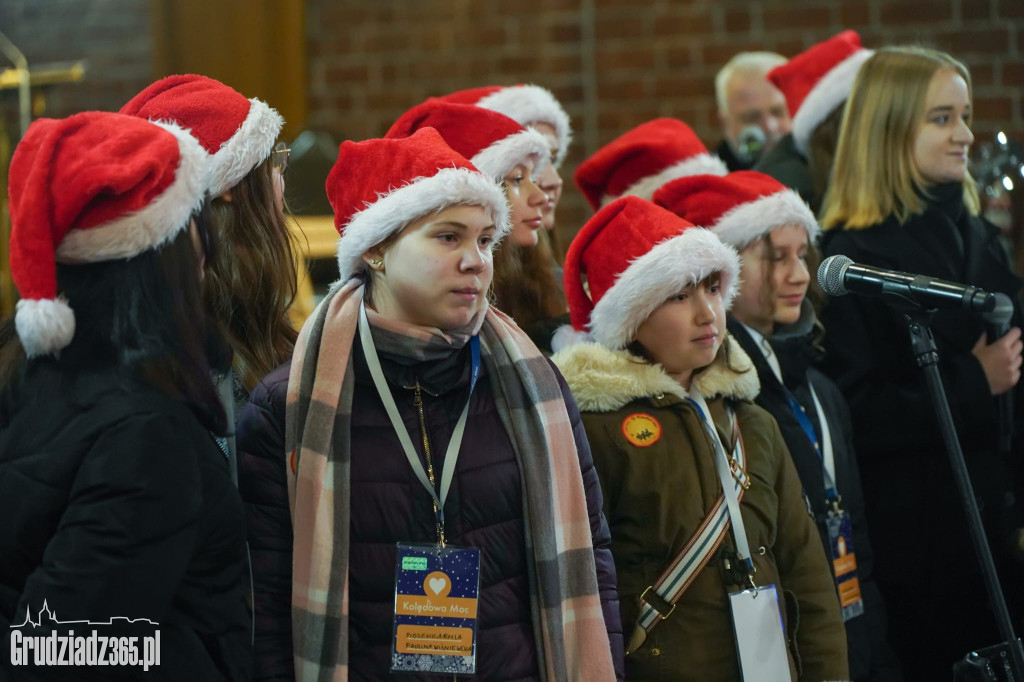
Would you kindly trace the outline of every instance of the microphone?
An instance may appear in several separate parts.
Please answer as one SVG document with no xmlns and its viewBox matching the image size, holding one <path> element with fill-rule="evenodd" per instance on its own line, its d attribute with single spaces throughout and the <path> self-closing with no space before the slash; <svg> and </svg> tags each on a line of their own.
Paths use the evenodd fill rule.
<svg viewBox="0 0 1024 682">
<path fill-rule="evenodd" d="M 764 149 L 767 141 L 765 133 L 760 127 L 755 125 L 744 128 L 738 136 L 736 144 L 738 156 L 744 163 L 752 165 L 758 160 Z"/>
<path fill-rule="evenodd" d="M 975 287 L 946 281 L 924 275 L 917 275 L 857 264 L 844 255 L 835 255 L 824 260 L 818 270 L 818 281 L 822 289 L 832 297 L 850 293 L 880 297 L 894 305 L 928 310 L 937 309 L 961 309 L 979 313 L 988 313 L 995 310 L 998 300 L 996 296 Z"/>
<path fill-rule="evenodd" d="M 986 330 L 987 340 L 990 344 L 1002 337 L 1010 331 L 1010 323 L 1014 310 L 1013 304 L 1008 295 L 997 291 L 993 296 L 996 300 L 994 308 L 990 311 L 982 314 Z"/>
</svg>

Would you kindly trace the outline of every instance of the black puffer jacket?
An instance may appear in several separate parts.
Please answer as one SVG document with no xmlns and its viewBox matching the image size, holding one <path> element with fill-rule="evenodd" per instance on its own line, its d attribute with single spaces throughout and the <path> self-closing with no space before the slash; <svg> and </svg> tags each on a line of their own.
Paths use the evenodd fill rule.
<svg viewBox="0 0 1024 682">
<path fill-rule="evenodd" d="M 481 548 L 480 600 L 478 626 L 477 678 L 489 680 L 539 680 L 535 615 L 531 614 L 520 473 L 511 444 L 497 412 L 485 362 L 472 399 L 462 448 L 446 507 L 446 535 L 451 545 Z M 378 680 L 387 677 L 391 657 L 396 542 L 429 543 L 436 539 L 432 500 L 409 466 L 369 374 L 358 341 L 353 346 L 355 384 L 351 422 L 351 506 L 349 670 L 351 680 Z M 291 598 L 292 534 L 285 475 L 284 420 L 289 364 L 272 372 L 256 387 L 239 423 L 240 487 L 247 509 L 255 584 L 257 679 L 293 679 L 290 602 Z M 423 413 L 435 470 L 439 470 L 454 425 L 465 404 L 468 382 L 468 358 L 464 350 L 447 362 L 408 366 L 382 352 L 381 363 L 411 438 L 423 459 L 421 428 L 412 390 L 402 388 L 420 381 Z M 600 486 L 575 404 L 559 374 L 576 440 L 589 508 L 603 610 L 618 676 L 622 678 L 623 645 L 609 531 L 601 511 Z M 437 677 L 403 675 L 403 679 L 441 679 Z"/>
<path fill-rule="evenodd" d="M 229 476 L 227 461 L 206 430 L 186 406 L 148 387 L 120 382 L 110 374 L 68 372 L 49 359 L 30 363 L 21 387 L 0 401 L 0 591 L 0 629 L 5 639 L 0 669 L 25 680 L 26 670 L 9 671 L 11 625 L 21 624 L 30 608 L 34 619 L 44 602 L 57 619 L 101 622 L 116 617 L 154 620 L 160 632 L 161 664 L 145 673 L 147 679 L 203 681 L 250 679 L 252 666 L 251 629 L 242 590 L 247 578 L 242 504 Z M 32 679 L 114 679 L 144 675 L 141 667 L 51 668 L 33 670 Z M 41 626 L 26 634 L 47 635 L 50 628 Z M 78 636 L 85 626 L 72 626 Z M 69 633 L 57 626 L 58 637 Z"/>
</svg>

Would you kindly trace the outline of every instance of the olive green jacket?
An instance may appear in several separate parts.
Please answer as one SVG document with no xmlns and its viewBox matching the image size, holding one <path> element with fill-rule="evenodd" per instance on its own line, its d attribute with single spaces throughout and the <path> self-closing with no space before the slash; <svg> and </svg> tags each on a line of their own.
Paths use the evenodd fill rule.
<svg viewBox="0 0 1024 682">
<path fill-rule="evenodd" d="M 638 618 L 640 596 L 659 576 L 686 543 L 721 493 L 712 446 L 683 388 L 656 365 L 647 364 L 630 354 L 587 343 L 571 346 L 554 356 L 579 405 L 604 493 L 604 511 L 611 528 L 623 622 L 627 638 Z M 751 402 L 760 389 L 755 369 L 738 344 L 728 339 L 729 364 L 721 352 L 714 363 L 694 377 L 694 386 L 705 398 L 723 444 L 729 450 L 733 446 L 726 404 L 734 405 L 744 445 L 750 486 L 740 504 L 754 563 L 757 585 L 773 584 L 778 588 L 794 681 L 848 680 L 846 637 L 832 577 L 798 477 L 773 417 Z M 727 594 L 740 586 L 727 579 L 722 560 L 736 551 L 731 530 L 716 554 L 679 601 L 676 611 L 652 630 L 644 645 L 627 657 L 627 680 L 739 680 L 739 670 Z"/>
</svg>

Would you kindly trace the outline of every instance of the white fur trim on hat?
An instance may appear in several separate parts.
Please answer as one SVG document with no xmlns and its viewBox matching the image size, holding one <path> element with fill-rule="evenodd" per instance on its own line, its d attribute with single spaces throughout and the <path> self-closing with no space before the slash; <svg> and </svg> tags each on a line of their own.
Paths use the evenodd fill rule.
<svg viewBox="0 0 1024 682">
<path fill-rule="evenodd" d="M 875 51 L 861 48 L 831 69 L 812 87 L 795 113 L 792 120 L 792 133 L 795 146 L 800 153 L 807 157 L 810 138 L 816 128 L 839 106 L 849 97 L 855 79 L 860 67 Z"/>
<path fill-rule="evenodd" d="M 210 192 L 211 196 L 219 196 L 234 186 L 253 169 L 267 158 L 272 151 L 284 123 L 283 119 L 277 111 L 258 99 L 252 97 L 249 113 L 239 128 L 221 147 L 212 157 L 212 172 Z"/>
<path fill-rule="evenodd" d="M 551 341 L 551 347 L 553 354 L 571 346 L 582 343 L 588 343 L 594 341 L 588 333 L 578 331 L 570 324 L 566 324 L 558 327 L 552 336 Z"/>
<path fill-rule="evenodd" d="M 62 297 L 55 299 L 21 299 L 16 304 L 15 324 L 17 333 L 26 355 L 30 357 L 55 353 L 68 345 L 72 340 L 75 329 L 74 313 Z"/>
<path fill-rule="evenodd" d="M 712 233 L 702 228 L 692 226 L 676 237 L 663 241 L 635 260 L 620 274 L 615 283 L 595 305 L 590 317 L 590 331 L 594 341 L 614 350 L 625 348 L 633 339 L 639 326 L 666 300 L 682 291 L 685 287 L 701 281 L 717 271 L 722 273 L 722 285 L 725 309 L 729 309 L 737 289 L 740 264 L 738 253 L 734 248 L 723 243 Z"/>
<path fill-rule="evenodd" d="M 716 224 L 707 227 L 725 243 L 741 250 L 757 239 L 779 227 L 795 223 L 806 230 L 810 244 L 815 244 L 821 230 L 812 211 L 794 190 L 786 189 L 734 207 L 721 216 Z"/>
<path fill-rule="evenodd" d="M 627 188 L 620 196 L 636 196 L 650 201 L 657 190 L 667 183 L 678 178 L 699 175 L 709 175 L 724 176 L 728 174 L 727 166 L 718 156 L 707 153 L 703 153 L 688 158 L 669 166 L 658 173 L 643 178 Z M 609 195 L 603 195 L 601 203 L 602 207 L 620 197 Z"/>
<path fill-rule="evenodd" d="M 337 259 L 342 282 L 360 272 L 363 254 L 412 222 L 435 211 L 454 205 L 479 205 L 490 211 L 496 227 L 495 244 L 510 230 L 508 204 L 500 186 L 482 173 L 465 168 L 446 168 L 429 177 L 420 177 L 380 195 L 376 201 L 354 215 L 345 227 L 337 246 Z"/>
<path fill-rule="evenodd" d="M 525 129 L 496 141 L 473 156 L 471 161 L 478 169 L 497 181 L 503 180 L 517 165 L 522 164 L 529 158 L 534 158 L 534 173 L 541 171 L 548 160 L 548 144 L 543 135 L 532 129 Z"/>
<path fill-rule="evenodd" d="M 559 148 L 556 156 L 555 167 L 559 167 L 564 160 L 572 137 L 570 119 L 561 105 L 549 90 L 536 85 L 522 85 L 503 88 L 479 100 L 476 105 L 504 114 L 524 126 L 537 122 L 547 123 L 555 128 Z"/>
<path fill-rule="evenodd" d="M 152 121 L 174 135 L 178 143 L 180 158 L 172 184 L 143 208 L 134 213 L 125 215 L 107 223 L 86 229 L 73 229 L 66 234 L 56 249 L 56 261 L 62 263 L 88 263 L 130 257 L 168 242 L 179 232 L 188 226 L 190 216 L 202 206 L 209 183 L 209 158 L 205 151 L 189 132 L 170 122 Z"/>
</svg>

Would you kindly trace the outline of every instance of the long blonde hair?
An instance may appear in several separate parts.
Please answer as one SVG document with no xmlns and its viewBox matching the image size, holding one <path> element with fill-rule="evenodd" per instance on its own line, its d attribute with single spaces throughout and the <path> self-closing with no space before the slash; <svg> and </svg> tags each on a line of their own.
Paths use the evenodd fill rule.
<svg viewBox="0 0 1024 682">
<path fill-rule="evenodd" d="M 846 229 L 860 229 L 874 225 L 894 214 L 901 223 L 925 210 L 928 184 L 913 161 L 913 144 L 924 117 L 927 93 L 932 78 L 938 71 L 953 70 L 966 81 L 969 96 L 972 82 L 967 67 L 946 53 L 917 46 L 881 48 L 863 64 L 858 74 L 847 102 L 827 191 L 823 202 L 821 224 L 825 230 L 842 224 Z M 975 182 L 968 172 L 963 181 L 965 205 L 972 214 L 978 214 L 979 202 Z"/>
</svg>

